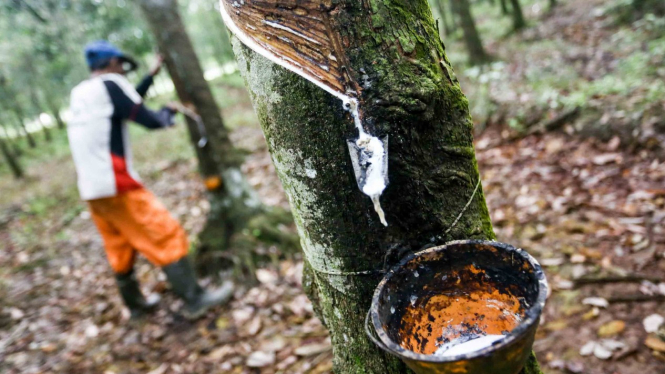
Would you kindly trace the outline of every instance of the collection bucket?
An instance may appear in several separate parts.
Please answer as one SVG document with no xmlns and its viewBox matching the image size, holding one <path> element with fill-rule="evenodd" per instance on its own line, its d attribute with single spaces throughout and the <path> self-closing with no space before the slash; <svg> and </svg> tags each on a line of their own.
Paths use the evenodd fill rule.
<svg viewBox="0 0 665 374">
<path fill-rule="evenodd" d="M 387 273 L 376 289 L 366 321 L 367 334 L 380 348 L 398 357 L 417 374 L 441 373 L 446 374 L 517 374 L 522 370 L 531 352 L 536 332 L 547 295 L 547 281 L 542 269 L 535 259 L 523 250 L 500 242 L 471 240 L 451 242 L 443 246 L 428 249 L 408 256 Z M 378 339 L 370 330 L 372 326 Z"/>
</svg>

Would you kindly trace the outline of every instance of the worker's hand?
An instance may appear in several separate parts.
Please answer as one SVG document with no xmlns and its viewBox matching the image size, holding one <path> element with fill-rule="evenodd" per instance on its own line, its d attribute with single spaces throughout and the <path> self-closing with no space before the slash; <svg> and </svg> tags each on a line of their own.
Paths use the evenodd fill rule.
<svg viewBox="0 0 665 374">
<path fill-rule="evenodd" d="M 179 113 L 180 112 L 180 108 L 182 108 L 182 106 L 180 103 L 176 102 L 170 102 L 165 105 L 165 107 L 175 113 Z"/>
<path fill-rule="evenodd" d="M 157 58 L 157 59 L 153 66 L 150 70 L 150 75 L 153 76 L 157 75 L 160 71 L 162 67 L 164 59 L 162 55 L 158 55 Z"/>
</svg>

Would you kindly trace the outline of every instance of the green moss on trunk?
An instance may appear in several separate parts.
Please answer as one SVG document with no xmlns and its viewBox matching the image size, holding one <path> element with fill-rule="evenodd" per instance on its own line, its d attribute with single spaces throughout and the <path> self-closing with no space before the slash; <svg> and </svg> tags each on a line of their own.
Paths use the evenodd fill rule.
<svg viewBox="0 0 665 374">
<path fill-rule="evenodd" d="M 335 373 L 408 373 L 402 362 L 378 350 L 365 336 L 363 325 L 373 292 L 381 277 L 380 271 L 407 252 L 457 239 L 493 239 L 494 235 L 482 189 L 474 196 L 473 192 L 480 177 L 473 147 L 472 123 L 466 98 L 461 90 L 437 33 L 429 7 L 425 0 L 369 0 L 364 2 L 339 0 L 331 13 L 332 27 L 340 33 L 349 62 L 349 74 L 363 85 L 362 101 L 367 129 L 374 135 L 389 135 L 389 174 L 391 183 L 381 199 L 390 226 L 385 227 L 380 223 L 369 198 L 358 189 L 346 141 L 358 135 L 353 122 L 338 100 L 309 82 L 259 56 L 233 38 L 234 50 L 260 120 L 272 158 L 291 204 L 307 264 L 304 283 L 316 310 L 330 331 L 333 344 Z M 457 223 L 452 225 L 468 203 L 468 207 Z"/>
</svg>

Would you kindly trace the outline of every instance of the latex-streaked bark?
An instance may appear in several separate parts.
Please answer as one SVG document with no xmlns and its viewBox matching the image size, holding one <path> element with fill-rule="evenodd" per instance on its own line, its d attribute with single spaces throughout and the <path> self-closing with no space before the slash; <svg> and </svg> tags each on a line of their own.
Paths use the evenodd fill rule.
<svg viewBox="0 0 665 374">
<path fill-rule="evenodd" d="M 233 42 L 240 69 L 247 83 L 278 173 L 290 200 L 307 263 L 304 283 L 320 317 L 330 330 L 334 349 L 335 373 L 408 373 L 402 363 L 379 350 L 364 335 L 363 320 L 382 269 L 397 260 L 403 253 L 457 239 L 493 239 L 494 235 L 482 190 L 475 196 L 457 224 L 450 228 L 473 194 L 479 175 L 473 148 L 472 124 L 466 99 L 461 90 L 438 35 L 426 0 L 358 1 L 338 1 L 333 11 L 335 26 L 345 44 L 355 81 L 363 82 L 363 97 L 367 125 L 390 138 L 390 184 L 382 199 L 390 226 L 383 227 L 376 216 L 372 204 L 357 187 L 346 140 L 355 136 L 354 124 L 340 101 L 315 85 L 261 57 L 244 46 L 235 37 Z M 538 374 L 537 363 L 526 374 Z"/>
</svg>

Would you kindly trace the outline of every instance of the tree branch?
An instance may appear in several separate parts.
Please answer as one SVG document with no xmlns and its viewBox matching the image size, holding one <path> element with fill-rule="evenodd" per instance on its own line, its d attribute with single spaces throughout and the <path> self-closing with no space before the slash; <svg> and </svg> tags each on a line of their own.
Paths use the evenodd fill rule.
<svg viewBox="0 0 665 374">
<path fill-rule="evenodd" d="M 23 7 L 36 19 L 41 23 L 43 24 L 47 24 L 48 20 L 41 15 L 39 13 L 36 9 L 35 7 L 34 7 L 25 0 L 15 0 L 15 4 L 19 5 L 18 6 L 19 11 L 21 7 Z"/>
</svg>

